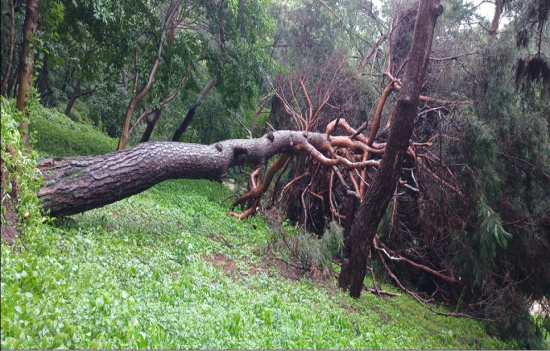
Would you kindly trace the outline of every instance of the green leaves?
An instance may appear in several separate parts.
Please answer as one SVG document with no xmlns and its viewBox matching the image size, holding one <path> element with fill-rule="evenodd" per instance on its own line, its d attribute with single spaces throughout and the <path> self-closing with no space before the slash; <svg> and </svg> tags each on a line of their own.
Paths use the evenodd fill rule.
<svg viewBox="0 0 550 351">
<path fill-rule="evenodd" d="M 103 154 L 116 150 L 117 141 L 107 136 L 96 127 L 89 125 L 75 122 L 61 112 L 54 109 L 48 109 L 38 105 L 30 127 L 31 132 L 36 132 L 35 148 L 40 152 L 42 157 L 47 156 L 73 156 Z M 84 104 L 80 110 L 84 113 L 88 110 Z M 90 120 L 86 115 L 80 119 Z M 74 108 L 72 113 L 79 113 Z"/>
<path fill-rule="evenodd" d="M 283 277 L 254 253 L 254 243 L 267 241 L 268 228 L 261 219 L 255 218 L 239 221 L 225 215 L 226 207 L 218 202 L 230 192 L 221 185 L 206 181 L 168 181 L 132 198 L 132 202 L 124 201 L 66 219 L 56 225 L 44 225 L 38 233 L 26 237 L 28 252 L 21 255 L 2 244 L 2 329 L 2 348 L 171 349 L 191 348 L 226 349 L 278 348 L 335 349 L 469 347 L 465 343 L 440 337 L 441 328 L 465 335 L 488 348 L 504 347 L 484 338 L 481 326 L 471 321 L 452 320 L 418 314 L 427 312 L 411 299 L 386 301 L 368 294 L 357 302 L 336 291 L 329 294 L 306 279 L 294 282 Z M 326 244 L 338 250 L 338 227 L 332 229 Z M 227 272 L 213 258 L 234 261 L 236 270 Z M 392 317 L 390 323 L 379 316 L 384 313 Z M 253 266 L 256 273 L 248 273 Z M 371 304 L 379 313 L 370 309 Z"/>
<path fill-rule="evenodd" d="M 18 129 L 19 125 L 23 118 L 21 114 L 15 107 L 15 101 L 0 97 L 1 109 L 1 150 L 2 168 L 1 172 L 7 181 L 2 184 L 3 192 L 3 196 L 1 200 L 2 206 L 2 224 L 6 223 L 4 216 L 6 212 L 6 201 L 11 200 L 11 205 L 18 215 L 18 222 L 11 225 L 31 228 L 41 224 L 42 218 L 40 211 L 40 206 L 36 194 L 42 181 L 42 176 L 40 172 L 37 168 L 37 152 L 25 152 L 21 144 L 21 137 Z M 34 118 L 36 114 L 35 106 L 38 104 L 36 96 L 34 96 L 28 100 L 30 118 Z M 13 194 L 16 198 L 11 198 Z"/>
<path fill-rule="evenodd" d="M 498 245 L 503 248 L 506 248 L 508 240 L 512 238 L 511 234 L 504 230 L 500 216 L 486 203 L 484 198 L 482 198 L 478 206 L 477 212 L 478 230 L 476 237 L 478 251 L 480 260 L 485 263 L 489 262 L 492 264 L 496 254 L 496 246 Z"/>
</svg>

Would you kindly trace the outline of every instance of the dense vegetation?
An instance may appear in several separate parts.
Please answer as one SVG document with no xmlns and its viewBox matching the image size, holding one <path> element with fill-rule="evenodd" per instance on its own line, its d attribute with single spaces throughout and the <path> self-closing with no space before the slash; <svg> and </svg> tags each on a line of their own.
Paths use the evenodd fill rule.
<svg viewBox="0 0 550 351">
<path fill-rule="evenodd" d="M 496 349 L 515 348 L 515 344 L 503 342 L 488 335 L 482 322 L 435 315 L 407 295 L 383 298 L 368 293 L 357 301 L 338 291 L 331 279 L 305 276 L 269 256 L 266 243 L 277 241 L 276 231 L 260 218 L 254 217 L 242 221 L 226 216 L 226 206 L 219 201 L 233 193 L 221 184 L 205 181 L 168 181 L 127 200 L 73 217 L 55 221 L 42 217 L 32 189 L 34 182 L 28 171 L 20 173 L 20 198 L 28 198 L 28 202 L 17 209 L 30 213 L 18 226 L 23 235 L 13 247 L 2 241 L 1 314 L 1 349 L 49 349 L 62 348 L 85 349 L 179 349 L 183 348 L 244 349 L 300 348 L 305 349 L 448 349 Z M 17 131 L 10 106 L 2 98 L 2 143 L 17 145 Z M 36 159 L 20 154 L 12 160 L 18 165 L 36 163 Z M 97 137 L 94 152 L 102 151 L 104 138 L 97 130 L 91 137 Z M 45 129 L 37 128 L 36 137 L 49 138 L 48 124 Z M 291 238 L 302 234 L 291 227 L 286 227 Z M 58 120 L 69 119 L 53 110 L 49 114 Z M 381 288 L 397 292 L 391 285 L 382 284 Z M 66 121 L 67 132 L 76 126 Z M 51 151 L 38 149 L 47 155 Z"/>
<path fill-rule="evenodd" d="M 546 0 L 496 0 L 489 18 L 480 15 L 475 4 L 461 0 L 447 0 L 437 22 L 418 107 L 413 105 L 414 126 L 397 185 L 388 183 L 389 205 L 381 206 L 382 221 L 375 222 L 376 239 L 354 246 L 349 239 L 361 203 L 365 203 L 377 175 L 395 120 L 390 118 L 403 87 L 419 5 L 413 0 L 286 1 L 250 0 L 137 0 L 124 2 L 108 0 L 1 0 L 2 191 L 2 348 L 504 348 L 548 348 L 550 321 L 550 159 L 550 3 Z M 237 138 L 273 138 L 273 129 L 331 134 L 326 150 L 290 153 L 247 167 L 228 169 L 228 178 L 237 185 L 237 200 L 220 201 L 234 194 L 219 184 L 199 181 L 168 181 L 132 198 L 83 214 L 55 219 L 42 210 L 35 194 L 47 188 L 41 177 L 53 162 L 46 160 L 37 168 L 39 158 L 105 154 L 147 141 L 176 141 L 206 144 Z M 377 297 L 365 292 L 354 302 L 336 289 L 335 277 L 346 270 L 353 246 L 368 254 L 366 286 L 403 293 L 403 297 Z M 484 320 L 484 324 L 464 319 L 448 319 L 425 309 Z M 372 163 L 352 169 L 334 161 Z M 537 303 L 542 312 L 534 317 L 528 312 Z"/>
</svg>

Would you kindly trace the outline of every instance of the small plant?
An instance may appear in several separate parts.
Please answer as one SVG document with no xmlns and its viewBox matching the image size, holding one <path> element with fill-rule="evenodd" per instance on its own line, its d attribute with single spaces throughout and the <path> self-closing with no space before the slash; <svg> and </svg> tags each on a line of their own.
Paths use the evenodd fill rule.
<svg viewBox="0 0 550 351">
<path fill-rule="evenodd" d="M 40 205 L 36 195 L 42 181 L 42 176 L 37 167 L 37 153 L 24 148 L 18 128 L 23 116 L 15 107 L 15 101 L 0 97 L 1 107 L 1 167 L 2 179 L 1 204 L 2 224 L 17 226 L 21 229 L 25 227 L 39 227 L 43 221 L 40 211 Z M 8 212 L 15 214 L 17 219 L 16 223 L 12 223 L 12 214 L 7 222 L 6 216 Z M 36 96 L 30 99 L 35 100 Z"/>
<path fill-rule="evenodd" d="M 341 257 L 344 245 L 343 238 L 343 228 L 334 222 L 331 222 L 321 237 L 307 233 L 303 233 L 290 225 L 289 221 L 284 221 L 278 232 L 279 235 L 274 237 L 273 247 L 278 251 L 284 252 L 300 264 L 306 270 L 310 270 L 313 266 L 317 269 L 325 270 L 331 268 L 333 259 L 337 257 Z"/>
<path fill-rule="evenodd" d="M 183 265 L 188 265 L 192 261 L 193 257 L 194 248 L 193 243 L 189 242 L 189 238 L 190 234 L 184 231 L 181 235 L 183 237 L 176 239 L 176 248 L 174 252 L 177 262 Z"/>
</svg>

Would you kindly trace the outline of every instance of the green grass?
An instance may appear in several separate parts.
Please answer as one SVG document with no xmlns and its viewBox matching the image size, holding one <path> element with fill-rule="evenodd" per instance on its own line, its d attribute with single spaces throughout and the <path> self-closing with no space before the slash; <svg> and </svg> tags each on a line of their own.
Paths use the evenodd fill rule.
<svg viewBox="0 0 550 351">
<path fill-rule="evenodd" d="M 408 296 L 381 298 L 365 292 L 360 299 L 354 300 L 338 290 L 334 280 L 312 282 L 305 277 L 297 281 L 285 279 L 276 266 L 261 253 L 274 232 L 259 216 L 241 221 L 226 215 L 228 204 L 219 201 L 232 193 L 220 184 L 202 180 L 177 180 L 167 181 L 137 195 L 102 208 L 55 221 L 40 215 L 36 196 L 29 190 L 37 180 L 31 171 L 18 175 L 26 206 L 18 206 L 20 238 L 14 247 L 1 243 L 1 349 L 273 349 L 499 349 L 517 347 L 487 335 L 481 322 L 435 315 Z M 2 142 L 14 147 L 19 142 L 16 126 L 3 99 L 2 122 Z M 24 153 L 13 153 L 15 169 L 35 168 L 36 160 Z M 107 139 L 97 138 L 92 153 L 111 146 Z M 38 130 L 38 137 L 52 135 L 53 125 L 41 124 L 48 132 Z M 57 153 L 49 149 L 39 149 L 40 155 Z M 383 289 L 398 292 L 392 285 L 382 284 Z M 84 149 L 74 148 L 75 154 L 86 153 Z M 37 146 L 48 147 L 51 143 L 44 141 Z"/>
<path fill-rule="evenodd" d="M 486 335 L 482 324 L 475 321 L 437 316 L 422 307 L 410 297 L 380 298 L 367 294 L 355 301 L 330 286 L 318 287 L 305 278 L 294 282 L 283 278 L 276 268 L 264 264 L 256 246 L 269 239 L 269 228 L 258 217 L 240 222 L 226 215 L 227 207 L 218 201 L 230 192 L 216 182 L 183 180 L 166 182 L 126 200 L 45 226 L 44 232 L 27 233 L 22 255 L 2 243 L 2 348 L 78 348 L 146 348 L 269 349 L 274 348 L 297 349 L 425 349 L 472 348 L 499 349 L 513 346 Z M 210 262 L 214 253 L 219 253 L 235 263 L 235 271 L 227 273 Z M 389 285 L 383 288 L 397 291 Z M 229 245 L 220 240 L 221 235 Z"/>
</svg>

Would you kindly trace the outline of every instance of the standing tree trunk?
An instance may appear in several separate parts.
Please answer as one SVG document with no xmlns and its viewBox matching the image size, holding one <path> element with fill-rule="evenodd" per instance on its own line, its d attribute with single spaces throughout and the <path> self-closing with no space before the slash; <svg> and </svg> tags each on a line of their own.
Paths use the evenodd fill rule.
<svg viewBox="0 0 550 351">
<path fill-rule="evenodd" d="M 431 49 L 435 23 L 443 8 L 438 0 L 421 0 L 415 26 L 412 47 L 409 55 L 402 87 L 397 101 L 391 115 L 392 125 L 388 142 L 378 170 L 356 215 L 350 234 L 345 243 L 345 254 L 338 285 L 344 290 L 349 290 L 350 296 L 358 298 L 363 288 L 369 250 L 378 226 L 393 195 L 400 175 L 403 157 L 408 147 L 414 124 L 421 89 Z"/>
<path fill-rule="evenodd" d="M 20 81 L 16 104 L 16 108 L 22 112 L 28 117 L 25 106 L 25 100 L 27 99 L 32 86 L 32 82 L 34 65 L 34 58 L 35 54 L 31 47 L 34 36 L 40 24 L 39 17 L 39 9 L 41 0 L 27 0 L 26 13 L 23 28 L 23 40 L 20 63 Z M 29 147 L 29 137 L 28 132 L 29 126 L 28 121 L 23 120 L 19 128 L 21 133 L 21 137 L 27 147 Z"/>
<path fill-rule="evenodd" d="M 65 112 L 64 111 L 65 115 L 69 116 L 69 115 L 76 100 L 80 95 L 80 89 L 81 83 L 80 79 L 77 79 L 77 82 L 72 95 L 68 103 L 67 104 Z"/>
<path fill-rule="evenodd" d="M 153 84 L 155 75 L 159 65 L 160 59 L 160 55 L 162 51 L 162 47 L 165 35 L 165 31 L 163 31 L 162 39 L 159 45 L 158 54 L 155 58 L 153 65 L 150 72 L 148 80 L 145 86 L 130 100 L 125 116 L 123 123 L 122 129 L 117 150 L 121 150 L 125 149 L 127 143 L 130 135 L 129 129 L 131 120 L 135 109 L 137 105 L 146 95 L 149 91 Z M 137 77 L 137 70 L 136 72 L 136 79 Z"/>
<path fill-rule="evenodd" d="M 147 118 L 146 121 L 147 126 L 140 140 L 140 143 L 147 142 L 149 141 L 155 126 L 158 121 L 160 117 L 162 112 L 162 108 L 158 108 L 153 111 L 153 115 L 152 118 Z"/>
<path fill-rule="evenodd" d="M 12 63 L 13 59 L 14 43 L 15 26 L 14 19 L 14 4 L 13 0 L 9 0 L 10 14 L 11 23 L 10 32 L 10 40 L 8 56 L 8 63 L 2 81 L 0 89 L 0 95 L 5 96 L 7 83 L 11 73 Z"/>
<path fill-rule="evenodd" d="M 189 110 L 181 124 L 177 128 L 172 138 L 172 141 L 179 141 L 179 140 L 190 124 L 194 116 L 196 110 L 204 98 L 212 89 L 215 83 L 216 77 L 213 77 L 207 84 L 198 96 L 195 102 Z"/>
<path fill-rule="evenodd" d="M 151 68 L 147 82 L 143 88 L 130 100 L 123 122 L 122 129 L 117 150 L 122 150 L 126 147 L 130 134 L 130 123 L 135 109 L 137 105 L 147 94 L 151 88 L 155 80 L 155 76 L 158 69 L 163 48 L 167 32 L 172 24 L 173 19 L 178 12 L 181 0 L 174 0 L 171 4 L 168 10 L 165 18 L 161 35 L 161 38 L 157 47 L 157 52 Z M 138 71 L 136 69 L 134 85 L 134 91 L 137 86 Z M 137 51 L 136 53 L 136 67 L 137 65 Z"/>
<path fill-rule="evenodd" d="M 494 39 L 496 35 L 500 21 L 500 17 L 503 11 L 503 4 L 501 1 L 497 1 L 495 5 L 495 11 L 490 30 L 489 31 L 490 36 Z"/>
</svg>

